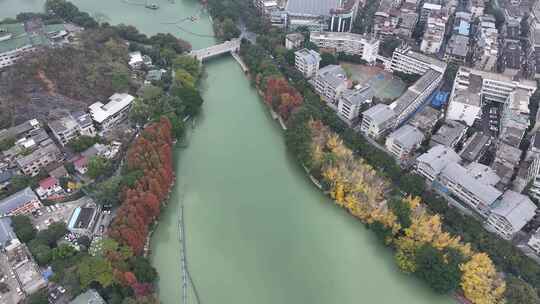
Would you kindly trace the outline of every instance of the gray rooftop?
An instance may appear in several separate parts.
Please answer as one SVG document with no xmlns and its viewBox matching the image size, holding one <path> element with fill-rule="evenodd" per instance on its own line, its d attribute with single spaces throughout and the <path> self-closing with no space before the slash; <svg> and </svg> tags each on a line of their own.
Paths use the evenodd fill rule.
<svg viewBox="0 0 540 304">
<path fill-rule="evenodd" d="M 395 112 L 396 113 L 400 114 L 403 112 L 415 101 L 419 94 L 409 89 L 391 104 L 391 106 Z"/>
<path fill-rule="evenodd" d="M 484 184 L 493 186 L 497 184 L 500 180 L 500 178 L 495 171 L 491 168 L 483 164 L 477 162 L 473 162 L 466 166 L 467 171 L 470 175 Z"/>
<path fill-rule="evenodd" d="M 465 57 L 466 56 L 468 52 L 468 48 L 469 38 L 465 36 L 457 34 L 454 34 L 449 41 L 446 49 L 446 53 L 455 56 Z"/>
<path fill-rule="evenodd" d="M 454 150 L 442 145 L 436 145 L 423 154 L 417 158 L 417 162 L 426 164 L 430 166 L 436 174 L 439 174 L 448 164 L 453 163 L 458 163 L 461 159 L 460 157 Z"/>
<path fill-rule="evenodd" d="M 287 3 L 286 10 L 289 14 L 298 15 L 321 16 L 330 16 L 330 11 L 340 7 L 339 3 L 342 1 L 338 0 L 289 0 Z M 349 0 L 347 1 L 353 1 Z"/>
<path fill-rule="evenodd" d="M 344 69 L 339 65 L 329 65 L 320 69 L 317 76 L 327 83 L 334 87 L 337 87 L 347 81 L 346 73 Z"/>
<path fill-rule="evenodd" d="M 395 118 L 395 113 L 388 105 L 382 104 L 378 104 L 374 106 L 363 112 L 363 116 L 365 116 L 369 117 L 374 124 L 379 125 L 391 119 Z"/>
<path fill-rule="evenodd" d="M 507 162 L 515 166 L 517 166 L 519 163 L 522 151 L 520 149 L 505 143 L 499 142 L 496 153 L 496 161 Z"/>
<path fill-rule="evenodd" d="M 4 214 L 8 214 L 19 207 L 24 205 L 29 202 L 33 200 L 39 200 L 35 193 L 30 189 L 32 188 L 28 187 L 0 201 L 0 215 Z"/>
<path fill-rule="evenodd" d="M 535 204 L 526 196 L 508 189 L 503 195 L 501 199 L 494 203 L 491 207 L 491 212 L 503 217 L 512 225 L 513 233 L 520 231 L 535 215 L 535 212 L 537 208 Z"/>
<path fill-rule="evenodd" d="M 319 63 L 320 59 L 320 57 L 319 53 L 313 50 L 304 48 L 295 52 L 295 56 L 297 56 L 301 58 L 309 64 L 315 65 Z"/>
<path fill-rule="evenodd" d="M 402 147 L 408 150 L 412 149 L 416 146 L 420 145 L 423 139 L 424 139 L 424 135 L 421 131 L 414 127 L 406 124 L 391 133 L 388 137 L 399 143 Z"/>
<path fill-rule="evenodd" d="M 425 132 L 430 132 L 433 128 L 438 120 L 441 112 L 437 110 L 430 106 L 425 106 L 419 111 L 409 120 L 408 124 L 409 124 Z"/>
<path fill-rule="evenodd" d="M 305 39 L 304 35 L 300 33 L 291 33 L 286 35 L 286 39 L 293 41 L 293 42 L 304 41 Z"/>
<path fill-rule="evenodd" d="M 16 236 L 12 228 L 11 223 L 11 219 L 8 217 L 3 217 L 1 218 L 0 219 L 0 247 L 5 247 L 6 244 L 10 242 L 14 239 L 16 238 Z"/>
<path fill-rule="evenodd" d="M 53 153 L 60 154 L 60 151 L 56 145 L 51 141 L 48 145 L 41 147 L 37 149 L 28 155 L 22 157 L 18 159 L 17 158 L 17 162 L 18 166 L 22 168 L 32 163 L 50 153 Z"/>
<path fill-rule="evenodd" d="M 373 98 L 374 94 L 373 90 L 370 89 L 370 87 L 361 87 L 363 88 L 355 89 L 348 89 L 343 92 L 341 96 L 341 98 L 345 99 L 351 104 L 356 105 L 360 105 L 366 102 L 366 100 L 370 100 Z"/>
<path fill-rule="evenodd" d="M 460 165 L 456 163 L 450 163 L 442 170 L 441 175 L 454 182 L 459 184 L 459 185 L 479 198 L 488 205 L 490 205 L 494 202 L 500 197 L 502 193 L 493 186 L 484 184 L 481 180 L 475 178 L 474 176 L 470 175 L 466 169 Z"/>
<path fill-rule="evenodd" d="M 451 120 L 445 122 L 437 132 L 433 135 L 431 139 L 432 145 L 437 144 L 441 144 L 450 147 L 452 146 L 460 139 L 467 127 L 461 123 L 456 121 L 449 121 Z"/>
<path fill-rule="evenodd" d="M 105 300 L 101 297 L 97 291 L 91 289 L 81 294 L 71 301 L 70 304 L 106 304 Z"/>
<path fill-rule="evenodd" d="M 7 129 L 0 130 L 0 140 L 2 140 L 14 137 L 17 138 L 21 135 L 28 132 L 33 129 L 35 128 L 36 124 L 38 124 L 37 120 L 30 120 L 20 124 Z"/>
<path fill-rule="evenodd" d="M 491 141 L 491 136 L 487 135 L 482 132 L 478 132 L 469 138 L 460 154 L 462 158 L 470 162 L 476 161 L 488 147 Z"/>
</svg>

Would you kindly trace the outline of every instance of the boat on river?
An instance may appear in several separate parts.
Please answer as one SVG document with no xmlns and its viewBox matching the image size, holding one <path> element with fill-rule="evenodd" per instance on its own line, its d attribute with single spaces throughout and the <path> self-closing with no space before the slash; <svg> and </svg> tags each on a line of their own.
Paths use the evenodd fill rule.
<svg viewBox="0 0 540 304">
<path fill-rule="evenodd" d="M 146 8 L 155 10 L 159 8 L 159 6 L 155 3 L 147 3 L 145 6 Z"/>
</svg>

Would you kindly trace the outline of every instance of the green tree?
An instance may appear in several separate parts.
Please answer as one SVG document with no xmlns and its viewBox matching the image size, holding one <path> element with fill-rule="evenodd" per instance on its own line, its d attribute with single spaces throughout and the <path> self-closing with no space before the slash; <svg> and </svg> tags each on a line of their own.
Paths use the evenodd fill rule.
<svg viewBox="0 0 540 304">
<path fill-rule="evenodd" d="M 369 225 L 370 230 L 372 230 L 380 241 L 384 244 L 386 245 L 388 241 L 389 238 L 392 237 L 392 233 L 391 229 L 387 228 L 384 224 L 378 221 L 374 221 L 373 223 Z"/>
<path fill-rule="evenodd" d="M 402 41 L 403 40 L 394 37 L 390 37 L 383 40 L 380 47 L 380 52 L 383 56 L 388 57 L 392 57 L 394 50 L 401 45 Z"/>
<path fill-rule="evenodd" d="M 46 244 L 40 240 L 35 239 L 31 241 L 28 245 L 29 249 L 36 261 L 39 265 L 46 265 L 50 262 L 52 257 L 51 248 Z"/>
<path fill-rule="evenodd" d="M 106 180 L 95 185 L 91 190 L 92 197 L 93 197 L 97 204 L 103 205 L 107 205 L 118 206 L 119 204 L 120 184 L 122 180 L 122 176 L 115 176 Z"/>
<path fill-rule="evenodd" d="M 3 151 L 8 149 L 12 147 L 15 143 L 15 138 L 6 138 L 8 139 L 1 140 L 0 143 L 0 151 Z"/>
<path fill-rule="evenodd" d="M 104 287 L 108 287 L 112 285 L 114 281 L 113 273 L 113 269 L 109 261 L 103 258 L 87 256 L 88 257 L 83 258 L 77 270 L 82 288 L 87 288 L 92 282 L 96 282 Z"/>
<path fill-rule="evenodd" d="M 94 179 L 105 174 L 111 169 L 111 165 L 107 159 L 103 157 L 99 156 L 94 156 L 89 159 L 87 167 L 88 167 L 87 172 L 88 177 Z"/>
<path fill-rule="evenodd" d="M 32 294 L 31 294 L 26 303 L 29 304 L 49 304 L 48 298 L 48 294 L 46 289 L 44 289 Z"/>
<path fill-rule="evenodd" d="M 200 77 L 201 69 L 201 65 L 199 61 L 195 57 L 186 55 L 180 55 L 182 56 L 177 56 L 174 60 L 172 65 L 174 69 L 178 69 L 179 68 L 183 69 L 193 76 L 197 81 Z"/>
<path fill-rule="evenodd" d="M 540 303 L 540 299 L 533 287 L 520 279 L 513 276 L 511 276 L 506 279 L 507 284 L 505 292 L 506 304 L 536 304 Z"/>
<path fill-rule="evenodd" d="M 459 286 L 461 278 L 461 271 L 458 265 L 464 261 L 464 259 L 460 252 L 454 249 L 450 249 L 445 253 L 438 250 L 430 245 L 426 244 L 418 249 L 416 256 L 416 266 L 417 264 L 416 274 L 427 282 L 428 285 L 435 291 L 442 294 L 445 294 L 456 290 Z"/>
<path fill-rule="evenodd" d="M 222 38 L 225 40 L 230 40 L 239 36 L 241 32 L 240 31 L 233 20 L 229 18 L 225 18 L 221 24 L 222 34 Z"/>
<path fill-rule="evenodd" d="M 185 69 L 181 68 L 177 68 L 175 71 L 175 84 L 180 87 L 189 88 L 194 88 L 195 86 L 195 78 L 188 72 Z"/>
<path fill-rule="evenodd" d="M 389 207 L 397 218 L 403 230 L 409 227 L 412 223 L 411 218 L 411 210 L 409 206 L 409 205 L 404 202 L 399 198 L 393 198 L 389 200 L 388 205 Z"/>
<path fill-rule="evenodd" d="M 12 217 L 12 221 L 11 225 L 17 237 L 21 242 L 25 243 L 35 238 L 36 234 L 36 230 L 28 216 L 19 215 Z"/>
<path fill-rule="evenodd" d="M 41 241 L 46 244 L 47 244 L 51 247 L 55 247 L 56 246 L 56 242 L 62 238 L 67 232 L 67 228 L 65 223 L 63 222 L 55 222 L 51 224 L 50 224 L 47 229 L 39 231 L 36 236 L 36 239 Z"/>
<path fill-rule="evenodd" d="M 124 92 L 128 90 L 129 88 L 129 80 L 130 80 L 128 71 L 120 70 L 119 71 L 115 71 L 113 72 L 111 82 L 113 90 L 119 92 Z"/>
<path fill-rule="evenodd" d="M 95 144 L 99 142 L 100 142 L 100 138 L 96 136 L 94 137 L 83 135 L 80 136 L 69 141 L 68 146 L 75 152 L 79 153 L 84 151 L 91 147 Z"/>
<path fill-rule="evenodd" d="M 425 182 L 423 178 L 419 175 L 414 173 L 408 173 L 403 175 L 402 175 L 399 180 L 399 185 L 402 191 L 403 191 L 408 194 L 415 196 L 420 196 L 423 192 L 425 189 Z"/>
<path fill-rule="evenodd" d="M 172 90 L 173 94 L 181 99 L 182 103 L 185 107 L 184 111 L 184 115 L 189 116 L 195 116 L 198 114 L 203 103 L 203 100 L 198 90 L 192 87 L 177 87 Z"/>
<path fill-rule="evenodd" d="M 57 247 L 53 249 L 51 253 L 52 257 L 52 260 L 64 260 L 69 258 L 73 256 L 77 253 L 76 249 L 70 245 L 66 244 L 62 244 Z"/>
<path fill-rule="evenodd" d="M 326 53 L 324 53 L 321 54 L 320 68 L 330 65 L 334 65 L 338 64 L 337 58 L 333 54 L 324 52 Z"/>
<path fill-rule="evenodd" d="M 140 256 L 135 256 L 130 259 L 130 263 L 132 266 L 133 272 L 137 278 L 139 282 L 152 283 L 157 279 L 158 275 L 157 271 L 153 267 L 150 263 L 147 258 Z"/>
</svg>

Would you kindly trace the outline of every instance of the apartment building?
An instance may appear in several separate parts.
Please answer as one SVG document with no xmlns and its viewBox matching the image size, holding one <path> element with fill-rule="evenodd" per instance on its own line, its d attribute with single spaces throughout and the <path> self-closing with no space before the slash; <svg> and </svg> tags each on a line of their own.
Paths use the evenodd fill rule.
<svg viewBox="0 0 540 304">
<path fill-rule="evenodd" d="M 62 146 L 66 146 L 70 141 L 82 135 L 89 136 L 95 136 L 95 130 L 91 119 L 89 115 L 85 113 L 81 112 L 76 112 L 76 116 L 66 112 L 63 116 L 58 119 L 50 121 L 48 125 L 51 131 L 55 137 Z"/>
<path fill-rule="evenodd" d="M 446 24 L 446 20 L 441 16 L 437 14 L 432 14 L 427 19 L 424 33 L 420 47 L 420 49 L 423 53 L 430 54 L 438 54 L 442 45 L 444 39 Z"/>
<path fill-rule="evenodd" d="M 506 240 L 511 240 L 515 233 L 519 232 L 535 215 L 537 208 L 535 204 L 526 196 L 514 191 L 508 190 L 502 196 L 502 197 L 493 204 L 490 209 L 490 213 L 485 224 L 487 229 L 496 233 Z"/>
<path fill-rule="evenodd" d="M 364 105 L 371 104 L 374 93 L 369 87 L 360 87 L 362 88 L 349 89 L 344 91 L 341 95 L 339 99 L 337 112 L 340 118 L 350 126 L 356 123 L 360 117 L 361 110 Z"/>
<path fill-rule="evenodd" d="M 411 74 L 417 74 L 422 75 L 426 73 L 430 69 L 438 72 L 443 74 L 446 69 L 446 63 L 435 58 L 430 57 L 421 53 L 413 51 L 410 47 L 406 46 L 395 49 L 393 53 L 391 65 L 391 70 Z"/>
<path fill-rule="evenodd" d="M 319 64 L 321 60 L 321 57 L 317 51 L 305 49 L 300 50 L 295 52 L 295 65 L 296 69 L 302 73 L 304 77 L 309 78 L 316 76 L 319 70 Z"/>
<path fill-rule="evenodd" d="M 426 2 L 425 1 L 421 9 L 419 18 L 419 22 L 427 22 L 428 18 L 433 15 L 441 13 L 443 8 L 440 4 L 437 4 Z"/>
<path fill-rule="evenodd" d="M 465 62 L 468 53 L 469 47 L 469 37 L 462 35 L 458 34 L 454 34 L 450 39 L 446 47 L 445 54 L 444 58 L 446 62 L 453 62 L 459 64 L 461 64 Z"/>
<path fill-rule="evenodd" d="M 336 110 L 337 106 L 338 100 L 342 92 L 350 87 L 350 82 L 347 78 L 346 74 L 342 67 L 338 65 L 328 65 L 328 66 L 321 68 L 316 76 L 310 80 L 310 82 L 318 95 L 331 106 Z"/>
<path fill-rule="evenodd" d="M 301 26 L 306 27 L 313 31 L 350 32 L 357 14 L 360 3 L 360 0 L 288 0 L 285 9 L 288 21 L 288 27 L 293 30 Z"/>
<path fill-rule="evenodd" d="M 508 102 L 509 98 L 514 90 L 521 89 L 519 94 L 529 96 L 529 98 L 536 89 L 536 82 L 530 80 L 513 77 L 506 75 L 488 72 L 476 69 L 467 68 L 462 66 L 458 69 L 454 83 L 450 100 L 451 103 L 457 92 L 469 91 L 467 95 L 477 95 L 481 98 L 481 102 L 487 102 L 485 101 L 504 103 Z"/>
<path fill-rule="evenodd" d="M 469 10 L 472 14 L 472 15 L 476 17 L 484 15 L 485 5 L 483 0 L 472 0 L 468 2 L 467 2 L 469 6 Z"/>
<path fill-rule="evenodd" d="M 394 111 L 387 105 L 383 104 L 377 104 L 362 113 L 362 121 L 360 131 L 370 137 L 377 139 L 384 135 L 393 128 L 396 115 Z"/>
<path fill-rule="evenodd" d="M 466 133 L 467 127 L 463 124 L 457 121 L 446 120 L 436 133 L 432 135 L 430 142 L 430 146 L 442 145 L 450 148 L 454 148 L 460 141 Z"/>
<path fill-rule="evenodd" d="M 342 52 L 349 55 L 359 55 L 361 58 L 369 63 L 375 63 L 378 53 L 380 41 L 371 37 L 372 36 L 342 32 L 312 32 L 310 35 L 310 41 L 317 45 L 320 48 L 331 48 L 336 50 L 337 53 Z"/>
<path fill-rule="evenodd" d="M 92 118 L 99 130 L 103 131 L 107 131 L 127 118 L 132 103 L 135 97 L 125 93 L 115 93 L 109 98 L 109 102 L 106 104 L 100 103 L 102 102 L 97 102 L 89 106 L 89 111 Z"/>
<path fill-rule="evenodd" d="M 407 120 L 427 99 L 434 91 L 442 80 L 443 73 L 429 68 L 413 85 L 408 88 L 406 92 L 393 102 L 389 107 L 393 109 L 397 116 L 395 121 L 394 128 L 399 126 Z"/>
<path fill-rule="evenodd" d="M 504 142 L 515 147 L 519 147 L 522 140 L 530 124 L 529 115 L 530 112 L 529 107 L 530 96 L 528 92 L 520 88 L 516 88 L 510 95 L 501 112 L 499 132 L 499 138 Z"/>
<path fill-rule="evenodd" d="M 61 159 L 62 157 L 62 153 L 50 138 L 49 140 L 43 142 L 34 150 L 30 154 L 20 157 L 16 159 L 16 164 L 25 175 L 30 176 L 35 176 L 39 174 L 40 170 L 48 165 Z"/>
<path fill-rule="evenodd" d="M 385 144 L 386 148 L 393 156 L 397 160 L 401 162 L 406 161 L 410 159 L 414 152 L 420 145 L 424 139 L 424 135 L 421 131 L 414 127 L 406 124 L 389 134 L 386 140 Z"/>
<path fill-rule="evenodd" d="M 499 53 L 499 34 L 496 26 L 494 17 L 490 15 L 479 16 L 480 19 L 479 30 L 477 30 L 475 39 L 476 41 L 476 47 L 473 60 L 474 60 L 474 68 L 485 71 L 495 71 Z"/>
</svg>

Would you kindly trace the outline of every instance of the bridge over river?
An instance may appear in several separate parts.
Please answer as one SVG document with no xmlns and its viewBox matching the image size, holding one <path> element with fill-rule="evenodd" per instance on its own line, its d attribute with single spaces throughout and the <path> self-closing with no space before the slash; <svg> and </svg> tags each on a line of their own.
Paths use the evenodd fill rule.
<svg viewBox="0 0 540 304">
<path fill-rule="evenodd" d="M 239 38 L 236 38 L 231 40 L 223 42 L 223 43 L 215 45 L 202 49 L 196 50 L 191 52 L 190 55 L 193 56 L 202 62 L 207 59 L 227 53 L 230 53 L 233 57 L 240 65 L 243 71 L 247 73 L 248 69 L 246 65 L 242 60 L 238 54 L 240 49 L 241 41 Z"/>
</svg>

